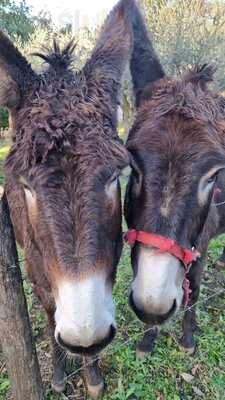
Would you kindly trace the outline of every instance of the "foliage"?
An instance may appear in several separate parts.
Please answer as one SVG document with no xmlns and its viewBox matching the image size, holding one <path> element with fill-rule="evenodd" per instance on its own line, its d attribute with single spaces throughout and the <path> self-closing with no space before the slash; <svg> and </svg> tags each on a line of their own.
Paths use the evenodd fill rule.
<svg viewBox="0 0 225 400">
<path fill-rule="evenodd" d="M 8 124 L 8 114 L 6 110 L 0 109 L 0 130 L 1 128 L 3 129 L 7 128 Z"/>
<path fill-rule="evenodd" d="M 151 34 L 154 46 L 165 69 L 168 74 L 178 74 L 196 64 L 207 62 L 217 65 L 218 69 L 216 74 L 214 88 L 225 91 L 225 2 L 218 0 L 211 1 L 201 0 L 142 0 L 145 8 L 149 30 Z M 31 56 L 32 52 L 40 50 L 42 45 L 51 44 L 54 36 L 62 45 L 72 38 L 71 30 L 66 28 L 59 31 L 53 25 L 50 16 L 43 11 L 37 17 L 31 17 L 30 10 L 24 1 L 14 4 L 13 0 L 0 0 L 0 19 L 4 19 L 3 26 L 10 30 L 11 36 L 16 38 L 16 44 L 27 57 L 36 70 L 40 70 L 42 63 L 39 59 Z M 80 68 L 88 57 L 95 42 L 97 31 L 85 28 L 75 34 L 76 48 L 75 68 Z M 124 117 L 123 129 L 127 132 L 131 123 L 133 110 L 132 91 L 132 86 L 129 74 L 126 71 L 122 102 Z M 2 116 L 0 116 L 0 128 L 2 125 Z M 2 12 L 6 14 L 6 20 L 2 16 Z M 4 115 L 3 126 L 5 125 L 5 113 Z"/>
<path fill-rule="evenodd" d="M 37 27 L 40 29 L 44 29 L 53 30 L 53 25 L 51 15 L 47 12 L 43 10 L 38 13 L 38 15 L 32 15 L 32 10 L 25 0 L 15 1 L 17 0 L 0 0 L 0 28 L 7 32 L 10 37 L 14 40 L 18 39 L 23 43 L 27 42 Z"/>
<path fill-rule="evenodd" d="M 47 29 L 48 31 L 52 31 L 53 29 L 53 23 L 51 15 L 48 11 L 41 10 L 36 17 L 35 15 L 33 19 L 33 20 L 35 23 L 35 28 L 40 30 L 41 29 Z"/>
<path fill-rule="evenodd" d="M 0 0 L 0 29 L 3 29 L 10 37 L 14 41 L 21 47 L 26 46 L 26 44 L 31 38 L 35 33 L 38 25 L 38 32 L 42 29 L 50 31 L 53 29 L 52 21 L 50 15 L 44 11 L 42 11 L 36 16 L 32 16 L 30 7 L 28 5 L 25 0 L 20 0 L 19 2 L 14 0 Z M 8 113 L 4 110 L 0 109 L 0 129 L 7 127 L 8 123 Z"/>
<path fill-rule="evenodd" d="M 170 74 L 178 74 L 194 65 L 207 62 L 215 64 L 218 68 L 215 81 L 215 88 L 223 92 L 225 88 L 225 35 L 225 2 L 217 0 L 213 1 L 199 0 L 193 0 L 189 1 L 183 0 L 168 1 L 162 0 L 142 0 L 144 4 L 149 28 L 152 35 L 153 42 L 160 59 L 165 68 L 166 72 Z"/>
<path fill-rule="evenodd" d="M 4 160 L 9 150 L 9 140 L 2 140 L 0 137 L 0 185 L 3 185 L 4 181 L 3 170 L 3 166 Z"/>
<path fill-rule="evenodd" d="M 52 49 L 51 48 L 54 39 L 56 39 L 59 44 L 61 48 L 66 44 L 72 39 L 76 42 L 76 47 L 74 61 L 74 69 L 81 69 L 90 54 L 95 42 L 96 35 L 96 31 L 91 31 L 86 28 L 79 30 L 73 38 L 71 32 L 67 32 L 50 30 L 47 28 L 37 28 L 31 36 L 29 41 L 24 44 L 18 40 L 16 44 L 21 51 L 27 58 L 32 65 L 33 68 L 37 71 L 43 70 L 43 60 L 42 60 L 35 56 L 32 56 L 32 53 L 39 51 L 40 52 L 45 52 Z M 48 44 L 46 47 L 46 42 Z"/>
<path fill-rule="evenodd" d="M 31 15 L 30 8 L 27 4 L 25 0 L 21 0 L 19 3 L 13 0 L 0 0 L 0 28 L 6 31 L 13 40 L 18 37 L 24 42 L 29 39 L 30 35 L 35 29 L 34 23 L 34 19 Z"/>
</svg>

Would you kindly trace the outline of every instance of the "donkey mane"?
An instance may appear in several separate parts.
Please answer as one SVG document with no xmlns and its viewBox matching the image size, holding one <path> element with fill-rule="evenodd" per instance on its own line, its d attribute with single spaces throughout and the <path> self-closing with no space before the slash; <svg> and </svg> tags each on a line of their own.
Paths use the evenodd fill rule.
<svg viewBox="0 0 225 400">
<path fill-rule="evenodd" d="M 36 52 L 32 53 L 33 56 L 37 56 L 43 60 L 48 64 L 49 64 L 49 67 L 59 72 L 63 72 L 63 70 L 68 70 L 71 66 L 74 61 L 75 57 L 74 55 L 74 51 L 76 47 L 76 44 L 73 39 L 69 41 L 67 45 L 66 44 L 64 48 L 60 49 L 59 43 L 54 38 L 52 48 L 43 47 L 43 49 L 44 53 Z"/>
<path fill-rule="evenodd" d="M 151 142 L 153 139 L 153 132 L 156 141 L 165 142 L 164 126 L 165 118 L 174 126 L 173 132 L 169 135 L 171 124 L 168 130 L 168 135 L 173 141 L 174 135 L 174 130 L 178 132 L 177 125 L 180 124 L 180 141 L 182 141 L 183 131 L 188 137 L 192 136 L 194 141 L 198 141 L 202 135 L 201 140 L 206 141 L 208 136 L 217 138 L 219 143 L 224 140 L 225 123 L 224 118 L 225 102 L 221 95 L 215 93 L 208 89 L 208 83 L 212 82 L 215 69 L 212 65 L 205 64 L 199 65 L 188 71 L 178 78 L 174 77 L 165 76 L 162 66 L 155 52 L 141 11 L 136 4 L 135 11 L 135 17 L 132 18 L 132 25 L 135 33 L 134 42 L 134 47 L 131 59 L 131 73 L 136 101 L 137 117 L 128 137 L 128 146 L 129 150 L 133 140 L 139 143 L 147 142 L 147 135 L 151 135 Z M 188 127 L 184 131 L 184 125 Z M 156 132 L 162 132 L 158 135 Z"/>
<path fill-rule="evenodd" d="M 225 145 L 225 120 L 224 116 L 225 102 L 222 96 L 208 89 L 206 85 L 208 81 L 212 80 L 214 68 L 210 66 L 196 66 L 193 70 L 186 73 L 180 78 L 170 77 L 165 77 L 157 81 L 146 86 L 141 96 L 142 101 L 141 106 L 138 111 L 136 120 L 129 134 L 127 145 L 130 151 L 136 148 L 137 142 L 140 148 L 147 148 L 149 142 L 149 150 L 154 147 L 160 152 L 166 154 L 170 151 L 179 154 L 186 154 L 187 151 L 190 157 L 196 157 L 198 160 L 201 156 L 205 157 L 205 152 L 208 151 L 211 155 L 216 153 L 220 154 Z"/>
<path fill-rule="evenodd" d="M 213 81 L 215 72 L 217 68 L 215 66 L 208 64 L 205 64 L 201 65 L 197 65 L 191 70 L 184 74 L 184 79 L 193 83 L 196 83 L 201 85 L 202 89 L 207 89 L 207 84 Z"/>
<path fill-rule="evenodd" d="M 207 65 L 202 66 L 196 66 L 194 69 L 187 72 L 179 79 L 172 77 L 166 77 L 159 80 L 154 83 L 147 85 L 141 95 L 143 103 L 139 112 L 144 119 L 149 123 L 170 114 L 182 115 L 186 119 L 197 120 L 203 124 L 208 123 L 214 125 L 224 118 L 222 111 L 224 102 L 222 101 L 222 97 L 212 92 L 204 86 L 209 82 L 213 80 L 214 67 Z"/>
<path fill-rule="evenodd" d="M 14 171 L 22 172 L 35 165 L 45 163 L 49 158 L 64 157 L 74 159 L 81 154 L 84 156 L 93 153 L 100 156 L 100 158 L 109 160 L 112 156 L 112 147 L 117 153 L 119 148 L 116 143 L 123 143 L 118 137 L 111 116 L 112 111 L 109 104 L 104 100 L 105 96 L 100 84 L 95 84 L 96 96 L 89 98 L 85 73 L 81 71 L 73 71 L 71 67 L 74 59 L 74 50 L 76 46 L 72 39 L 61 51 L 58 44 L 54 39 L 53 46 L 46 54 L 37 53 L 33 54 L 43 59 L 49 66 L 46 71 L 37 76 L 36 85 L 25 101 L 24 107 L 18 111 L 16 135 L 6 166 Z M 124 155 L 118 155 L 122 162 Z"/>
<path fill-rule="evenodd" d="M 13 124 L 14 142 L 5 166 L 17 175 L 30 170 L 30 168 L 47 162 L 64 163 L 65 160 L 78 164 L 79 157 L 89 165 L 94 163 L 97 165 L 113 163 L 123 167 L 128 161 L 127 150 L 121 150 L 121 141 L 117 134 L 117 111 L 121 89 L 121 77 L 131 53 L 132 45 L 132 35 L 130 23 L 126 11 L 129 0 L 121 0 L 110 13 L 102 29 L 98 40 L 89 58 L 81 71 L 74 71 L 72 67 L 76 45 L 72 39 L 62 50 L 55 39 L 51 49 L 46 49 L 46 53 L 34 53 L 47 63 L 48 67 L 39 74 L 34 72 L 29 86 L 17 97 L 20 103 L 13 107 L 13 99 L 10 98 L 10 108 L 7 103 L 9 97 L 8 92 L 4 88 L 3 95 L 3 101 L 10 110 Z M 14 68 L 24 75 L 23 80 L 27 79 L 26 68 L 33 70 L 26 60 L 3 35 L 0 45 L 8 45 L 10 51 L 14 57 Z M 9 55 L 3 55 L 7 61 L 3 72 L 8 75 L 8 63 Z M 21 88 L 21 79 L 17 79 L 16 83 L 19 89 Z M 12 85 L 10 80 L 7 76 L 5 81 Z M 17 69 L 17 58 L 20 62 Z"/>
</svg>

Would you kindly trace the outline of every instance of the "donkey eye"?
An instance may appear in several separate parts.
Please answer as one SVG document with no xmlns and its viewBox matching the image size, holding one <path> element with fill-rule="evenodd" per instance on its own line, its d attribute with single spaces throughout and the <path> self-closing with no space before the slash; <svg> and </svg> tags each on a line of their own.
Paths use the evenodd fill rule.
<svg viewBox="0 0 225 400">
<path fill-rule="evenodd" d="M 27 191 L 32 192 L 32 191 L 26 180 L 22 177 L 19 179 L 19 181 L 24 190 Z"/>
<path fill-rule="evenodd" d="M 108 181 L 105 189 L 106 191 L 107 197 L 113 200 L 114 199 L 115 199 L 118 189 L 118 184 L 119 172 L 117 171 L 115 171 L 113 175 L 112 175 Z"/>
<path fill-rule="evenodd" d="M 215 174 L 207 180 L 207 184 L 210 185 L 214 184 L 215 183 L 217 178 L 217 174 Z"/>
<path fill-rule="evenodd" d="M 219 166 L 219 165 L 213 168 L 204 175 L 202 177 L 200 180 L 198 190 L 198 201 L 201 206 L 204 206 L 212 197 L 213 191 L 221 170 L 225 169 L 224 165 Z"/>
<path fill-rule="evenodd" d="M 24 190 L 31 192 L 31 188 L 25 183 L 23 183 L 23 186 Z"/>
<path fill-rule="evenodd" d="M 114 176 L 116 177 L 112 177 L 109 182 L 109 184 L 113 184 L 113 183 L 117 182 L 118 178 L 118 176 Z"/>
<path fill-rule="evenodd" d="M 113 175 L 111 177 L 108 182 L 110 186 L 112 183 L 118 182 L 117 181 L 119 177 L 119 172 L 117 171 L 115 171 Z"/>
<path fill-rule="evenodd" d="M 24 181 L 20 182 L 22 183 L 22 187 L 23 187 L 25 193 L 33 194 L 31 193 L 33 192 L 31 187 L 27 184 L 28 183 Z"/>
</svg>

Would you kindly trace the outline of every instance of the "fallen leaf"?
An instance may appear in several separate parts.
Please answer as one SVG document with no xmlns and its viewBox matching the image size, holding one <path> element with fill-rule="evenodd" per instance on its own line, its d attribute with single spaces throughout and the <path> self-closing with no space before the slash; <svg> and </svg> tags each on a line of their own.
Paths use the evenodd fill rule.
<svg viewBox="0 0 225 400">
<path fill-rule="evenodd" d="M 193 386 L 193 390 L 195 394 L 199 396 L 204 397 L 204 394 L 200 389 L 195 386 Z"/>
<path fill-rule="evenodd" d="M 194 376 L 190 374 L 186 373 L 182 373 L 181 376 L 184 380 L 185 382 L 190 383 L 194 378 Z"/>
</svg>

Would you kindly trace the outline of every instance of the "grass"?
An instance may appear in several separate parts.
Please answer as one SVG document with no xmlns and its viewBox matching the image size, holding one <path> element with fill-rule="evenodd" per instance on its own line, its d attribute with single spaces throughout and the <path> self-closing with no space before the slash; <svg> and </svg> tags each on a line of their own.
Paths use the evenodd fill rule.
<svg viewBox="0 0 225 400">
<path fill-rule="evenodd" d="M 0 138 L 0 185 L 2 185 L 4 181 L 3 172 L 3 163 L 6 156 L 9 150 L 10 146 L 10 144 L 9 139 L 5 139 L 1 140 Z"/>
<path fill-rule="evenodd" d="M 199 332 L 196 336 L 197 344 L 197 351 L 195 356 L 191 357 L 183 353 L 179 348 L 178 341 L 181 334 L 182 311 L 170 324 L 163 327 L 152 355 L 143 361 L 137 360 L 135 354 L 135 347 L 141 337 L 142 327 L 128 307 L 128 289 L 132 278 L 129 255 L 129 249 L 125 247 L 122 259 L 118 268 L 118 277 L 114 292 L 114 298 L 116 303 L 118 331 L 117 337 L 113 342 L 101 355 L 101 365 L 106 379 L 107 387 L 103 400 L 191 400 L 195 399 L 214 400 L 225 400 L 225 276 L 223 272 L 216 271 L 213 267 L 213 263 L 222 251 L 225 240 L 225 234 L 211 242 L 208 254 L 207 265 L 204 275 L 198 309 Z M 70 384 L 67 396 L 59 396 L 52 393 L 50 383 L 51 370 L 49 352 L 49 342 L 46 336 L 45 321 L 43 314 L 32 294 L 31 287 L 24 275 L 24 285 L 41 367 L 47 400 L 86 399 L 85 392 L 79 371 Z M 0 355 L 0 400 L 11 400 L 9 386 L 3 355 Z M 9 142 L 0 142 L 0 182 L 3 182 L 2 163 L 8 149 Z M 79 367 L 75 366 L 74 370 Z"/>
</svg>

